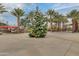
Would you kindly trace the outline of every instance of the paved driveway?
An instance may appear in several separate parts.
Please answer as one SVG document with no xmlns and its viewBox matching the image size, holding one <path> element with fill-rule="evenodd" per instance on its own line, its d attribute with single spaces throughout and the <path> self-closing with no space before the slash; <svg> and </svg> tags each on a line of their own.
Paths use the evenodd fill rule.
<svg viewBox="0 0 79 59">
<path fill-rule="evenodd" d="M 5 56 L 62 56 L 71 55 L 76 56 L 74 55 L 78 56 L 77 55 L 79 56 L 79 33 L 69 33 L 65 32 L 67 33 L 63 32 L 48 32 L 46 37 L 44 38 L 30 38 L 28 37 L 28 33 L 16 34 L 6 34 L 0 35 L 0 55 Z"/>
</svg>

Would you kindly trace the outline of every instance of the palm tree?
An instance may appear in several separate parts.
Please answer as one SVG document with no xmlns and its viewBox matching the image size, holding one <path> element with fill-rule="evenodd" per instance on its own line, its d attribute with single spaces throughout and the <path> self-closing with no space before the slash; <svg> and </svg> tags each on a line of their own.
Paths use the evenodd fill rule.
<svg viewBox="0 0 79 59">
<path fill-rule="evenodd" d="M 17 18 L 17 23 L 18 29 L 21 24 L 20 23 L 20 21 L 22 19 L 20 19 L 23 15 L 24 17 L 24 11 L 22 9 L 18 8 L 14 8 L 14 10 L 10 13 L 13 15 Z"/>
<path fill-rule="evenodd" d="M 0 18 L 2 13 L 3 14 L 4 12 L 7 12 L 5 8 L 2 4 L 0 4 Z M 0 19 L 1 19 L 1 18 Z"/>
<path fill-rule="evenodd" d="M 7 27 L 8 24 L 0 22 L 0 26 L 5 26 L 6 25 Z"/>
<path fill-rule="evenodd" d="M 55 10 L 49 9 L 47 12 L 47 14 L 49 18 L 48 20 L 49 20 L 51 27 L 51 32 L 53 28 L 52 25 L 53 27 L 52 21 L 53 23 L 53 19 L 56 13 Z"/>
<path fill-rule="evenodd" d="M 56 23 L 57 27 L 57 31 L 59 31 L 61 27 L 60 27 L 62 20 L 62 15 L 58 13 L 56 13 L 54 18 L 53 21 L 54 22 Z"/>
<path fill-rule="evenodd" d="M 66 27 L 65 23 L 67 23 L 68 22 L 67 17 L 62 15 L 61 18 L 62 27 L 62 31 L 66 31 Z"/>
<path fill-rule="evenodd" d="M 29 14 L 27 16 L 27 17 L 31 22 L 33 20 L 34 16 L 34 11 L 33 11 L 29 12 Z"/>
<path fill-rule="evenodd" d="M 79 11 L 75 10 L 72 10 L 67 16 L 71 18 L 72 18 L 72 32 L 77 32 L 78 30 L 78 22 L 77 21 L 79 17 Z"/>
<path fill-rule="evenodd" d="M 5 13 L 3 12 L 7 12 L 5 8 L 1 3 L 0 6 L 0 14 Z"/>
<path fill-rule="evenodd" d="M 22 18 L 21 21 L 21 26 L 26 27 L 26 22 L 27 24 L 26 19 Z"/>
</svg>

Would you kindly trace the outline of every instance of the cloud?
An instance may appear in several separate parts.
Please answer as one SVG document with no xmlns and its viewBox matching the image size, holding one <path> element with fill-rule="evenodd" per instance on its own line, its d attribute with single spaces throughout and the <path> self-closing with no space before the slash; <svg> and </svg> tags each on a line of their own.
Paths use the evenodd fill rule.
<svg viewBox="0 0 79 59">
<path fill-rule="evenodd" d="M 74 4 L 70 3 L 64 3 L 66 4 L 60 3 L 62 4 L 55 4 L 57 5 L 51 8 L 54 8 L 56 10 L 60 10 L 68 8 L 72 8 L 73 6 L 73 8 L 77 6 L 79 6 L 79 4 L 77 3 L 72 3 Z"/>
<path fill-rule="evenodd" d="M 21 3 L 16 4 L 18 3 L 4 3 L 3 5 L 6 7 L 11 8 L 15 8 L 19 7 L 21 8 L 25 5 Z"/>
<path fill-rule="evenodd" d="M 42 8 L 39 9 L 43 10 L 43 12 L 46 10 L 50 9 L 48 8 L 54 9 L 63 14 L 65 14 L 69 12 L 71 10 L 77 8 L 75 9 L 79 9 L 79 4 L 77 3 L 53 3 L 49 5 L 50 4 L 44 5 L 45 4 L 41 5 L 43 4 L 33 3 L 3 3 L 3 4 L 6 8 L 8 11 L 10 11 L 14 9 L 15 8 L 22 8 L 25 12 L 26 13 L 30 12 L 31 10 L 35 10 L 35 8 L 37 5 Z M 10 23 L 10 25 L 13 21 L 16 25 L 15 19 L 16 20 L 15 18 L 17 18 L 13 16 L 9 13 L 11 12 L 8 13 L 5 13 L 2 15 L 4 20 L 8 20 Z M 45 8 L 44 10 L 42 9 Z"/>
<path fill-rule="evenodd" d="M 10 12 L 11 11 L 15 8 L 20 8 L 24 10 L 24 11 L 29 8 L 29 6 L 33 7 L 34 4 L 27 3 L 29 4 L 23 3 L 3 3 L 3 4 L 8 12 L 1 14 L 1 16 L 0 20 L 4 20 L 5 22 L 8 21 L 10 25 L 11 23 L 11 25 L 14 24 L 12 25 L 16 24 L 16 17 L 12 16 Z M 26 10 L 26 12 L 27 12 L 27 11 Z"/>
<path fill-rule="evenodd" d="M 18 3 L 19 4 L 15 3 L 3 3 L 3 4 L 6 8 L 9 12 L 10 11 L 15 8 L 23 8 L 24 6 L 24 4 Z"/>
</svg>

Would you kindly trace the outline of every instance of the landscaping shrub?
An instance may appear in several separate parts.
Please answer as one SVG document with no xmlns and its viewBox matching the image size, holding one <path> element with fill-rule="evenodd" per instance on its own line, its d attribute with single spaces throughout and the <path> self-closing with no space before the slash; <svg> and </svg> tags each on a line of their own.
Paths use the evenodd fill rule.
<svg viewBox="0 0 79 59">
<path fill-rule="evenodd" d="M 30 23 L 29 28 L 29 35 L 30 37 L 34 37 L 38 38 L 45 37 L 47 32 L 47 24 L 46 19 L 42 14 L 41 15 L 39 11 L 38 13 L 34 13 L 34 19 L 33 17 L 32 21 L 28 22 Z"/>
<path fill-rule="evenodd" d="M 72 31 L 72 28 L 68 27 L 70 28 L 67 28 L 67 31 Z"/>
</svg>

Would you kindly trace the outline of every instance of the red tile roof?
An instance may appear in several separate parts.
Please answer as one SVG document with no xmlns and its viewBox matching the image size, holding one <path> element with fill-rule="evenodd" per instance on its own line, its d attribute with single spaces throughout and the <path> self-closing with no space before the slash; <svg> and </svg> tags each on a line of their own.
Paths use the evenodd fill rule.
<svg viewBox="0 0 79 59">
<path fill-rule="evenodd" d="M 17 28 L 17 26 L 0 26 L 0 28 L 5 28 L 3 29 L 10 28 Z"/>
</svg>

